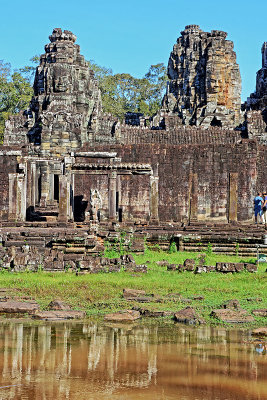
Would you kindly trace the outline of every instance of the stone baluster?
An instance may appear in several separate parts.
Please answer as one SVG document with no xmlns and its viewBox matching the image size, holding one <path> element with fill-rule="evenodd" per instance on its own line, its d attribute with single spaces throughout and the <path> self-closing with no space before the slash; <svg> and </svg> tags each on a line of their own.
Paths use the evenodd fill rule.
<svg viewBox="0 0 267 400">
<path fill-rule="evenodd" d="M 116 219 L 116 197 L 117 179 L 117 173 L 114 171 L 112 171 L 109 176 L 109 219 L 114 220 Z"/>
</svg>

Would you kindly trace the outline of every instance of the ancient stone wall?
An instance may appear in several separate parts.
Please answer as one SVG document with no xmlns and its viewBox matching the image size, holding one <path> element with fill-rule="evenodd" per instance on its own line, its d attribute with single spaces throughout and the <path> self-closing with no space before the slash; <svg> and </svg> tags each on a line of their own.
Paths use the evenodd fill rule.
<svg viewBox="0 0 267 400">
<path fill-rule="evenodd" d="M 178 114 L 183 124 L 188 125 L 202 125 L 207 127 L 211 125 L 226 126 L 236 127 L 240 122 L 241 90 L 241 81 L 239 68 L 236 62 L 236 55 L 233 49 L 233 42 L 226 40 L 227 33 L 225 32 L 214 30 L 210 33 L 202 31 L 198 25 L 187 25 L 181 34 L 173 48 L 168 65 L 168 76 L 170 81 L 167 87 L 167 91 L 163 101 L 163 108 L 171 113 Z"/>
<path fill-rule="evenodd" d="M 11 204 L 17 199 L 10 198 L 10 189 L 9 174 L 16 174 L 17 170 L 17 156 L 15 152 L 11 149 L 5 149 L 0 151 L 0 220 L 7 220 L 8 218 L 10 208 Z"/>
<path fill-rule="evenodd" d="M 239 131 L 233 129 L 240 121 L 240 96 L 241 82 L 232 42 L 226 40 L 227 33 L 219 31 L 203 32 L 195 24 L 186 27 L 171 53 L 168 69 L 170 81 L 163 103 L 163 107 L 151 123 L 150 128 L 145 127 L 144 118 L 133 114 L 127 116 L 127 121 L 134 120 L 137 126 L 121 123 L 111 115 L 102 112 L 100 91 L 97 82 L 75 43 L 76 37 L 71 32 L 54 29 L 36 72 L 34 87 L 34 96 L 27 111 L 11 118 L 7 123 L 2 161 L 4 170 L 1 174 L 2 217 L 10 222 L 25 221 L 26 211 L 30 210 L 29 220 L 65 224 L 75 222 L 119 221 L 126 222 L 183 222 L 210 221 L 233 222 L 250 220 L 253 215 L 253 198 L 257 190 L 262 189 L 265 184 L 266 151 L 264 146 L 259 145 L 263 137 L 264 123 L 263 109 L 247 110 L 246 118 L 249 140 L 243 138 Z M 258 107 L 264 101 L 266 82 L 262 78 L 266 69 L 266 46 L 263 46 L 263 68 L 257 79 Z M 10 145 L 12 150 L 21 149 L 23 156 L 7 153 Z"/>
<path fill-rule="evenodd" d="M 200 127 L 189 127 L 181 126 L 178 128 L 174 128 L 168 131 L 164 130 L 153 130 L 141 128 L 130 127 L 125 125 L 121 127 L 120 140 L 116 142 L 127 144 L 151 143 L 174 144 L 211 144 L 215 143 L 228 144 L 233 144 L 240 141 L 240 133 L 236 131 L 212 127 L 208 129 L 204 129 Z"/>
<path fill-rule="evenodd" d="M 245 221 L 251 219 L 253 206 L 253 198 L 258 186 L 257 173 L 260 163 L 256 141 L 244 141 L 243 143 L 237 144 L 170 145 L 157 143 L 152 144 L 118 145 L 113 147 L 121 158 L 129 162 L 149 162 L 155 171 L 158 167 L 159 183 L 159 220 L 164 221 L 178 221 L 191 222 L 199 220 L 228 221 Z M 262 158 L 265 153 L 262 147 Z M 133 190 L 137 190 L 134 186 L 132 181 Z"/>
</svg>

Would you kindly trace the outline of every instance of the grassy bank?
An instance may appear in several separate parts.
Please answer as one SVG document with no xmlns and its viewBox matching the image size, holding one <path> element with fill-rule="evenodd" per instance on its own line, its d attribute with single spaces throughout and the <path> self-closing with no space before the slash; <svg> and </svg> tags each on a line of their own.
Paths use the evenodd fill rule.
<svg viewBox="0 0 267 400">
<path fill-rule="evenodd" d="M 46 307 L 50 301 L 56 298 L 66 301 L 75 309 L 85 309 L 88 315 L 100 315 L 112 311 L 130 308 L 136 304 L 127 302 L 122 296 L 122 288 L 132 288 L 145 290 L 147 294 L 154 294 L 162 299 L 160 303 L 153 302 L 139 305 L 149 309 L 177 311 L 189 305 L 195 307 L 208 323 L 217 323 L 208 316 L 212 308 L 217 308 L 224 302 L 231 299 L 238 299 L 242 307 L 250 312 L 256 308 L 267 308 L 266 281 L 267 281 L 266 264 L 261 264 L 257 273 L 244 272 L 235 274 L 224 274 L 212 272 L 205 274 L 194 274 L 190 272 L 179 273 L 175 271 L 167 271 L 165 267 L 158 266 L 155 262 L 164 259 L 172 263 L 181 263 L 187 258 L 198 258 L 196 253 L 179 252 L 171 254 L 160 252 L 147 251 L 144 255 L 135 255 L 137 264 L 143 264 L 150 260 L 148 274 L 134 273 L 130 272 L 90 274 L 77 276 L 71 273 L 46 273 L 42 272 L 34 273 L 17 273 L 0 272 L 0 288 L 10 288 L 16 297 L 30 296 L 38 301 L 42 308 Z M 248 262 L 253 260 L 236 256 L 222 256 L 210 254 L 206 256 L 206 265 L 214 265 L 217 261 L 232 262 Z M 166 296 L 171 293 L 180 293 L 182 298 L 172 301 Z M 264 318 L 257 317 L 255 325 L 264 325 Z M 194 295 L 203 295 L 205 300 L 193 300 Z"/>
</svg>

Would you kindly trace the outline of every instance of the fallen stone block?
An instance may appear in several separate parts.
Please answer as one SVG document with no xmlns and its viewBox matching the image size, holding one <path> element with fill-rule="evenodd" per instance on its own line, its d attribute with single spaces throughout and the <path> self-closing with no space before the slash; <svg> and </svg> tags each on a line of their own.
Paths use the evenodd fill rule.
<svg viewBox="0 0 267 400">
<path fill-rule="evenodd" d="M 141 297 L 137 297 L 131 300 L 138 302 L 139 303 L 147 303 L 152 302 L 154 301 L 154 297 L 147 296 L 143 296 Z M 130 300 L 129 298 L 128 300 Z"/>
<path fill-rule="evenodd" d="M 105 315 L 104 319 L 105 321 L 118 322 L 131 322 L 136 320 L 140 318 L 140 313 L 139 311 L 131 310 L 126 310 L 124 311 L 120 311 L 118 312 Z"/>
<path fill-rule="evenodd" d="M 235 265 L 234 263 L 225 263 L 219 262 L 217 263 L 216 264 L 216 271 L 224 273 L 230 273 L 236 272 Z"/>
<path fill-rule="evenodd" d="M 170 263 L 166 260 L 160 260 L 162 261 L 158 261 L 155 263 L 159 266 L 163 266 L 162 267 L 170 265 L 168 264 Z"/>
<path fill-rule="evenodd" d="M 128 288 L 124 288 L 123 291 L 123 296 L 125 299 L 132 298 L 130 299 L 138 297 L 145 296 L 145 292 L 144 290 L 140 290 Z"/>
<path fill-rule="evenodd" d="M 170 264 L 168 265 L 167 266 L 167 271 L 176 271 L 177 269 L 177 265 L 175 264 Z"/>
<path fill-rule="evenodd" d="M 257 272 L 257 266 L 256 264 L 248 263 L 244 263 L 244 268 L 249 272 L 254 273 L 252 272 Z"/>
<path fill-rule="evenodd" d="M 193 259 L 186 259 L 184 262 L 184 269 L 188 271 L 194 271 L 195 267 L 195 260 Z"/>
<path fill-rule="evenodd" d="M 235 263 L 235 268 L 236 272 L 242 272 L 244 269 L 244 263 Z"/>
<path fill-rule="evenodd" d="M 185 268 L 183 264 L 178 264 L 177 266 L 177 270 L 178 272 L 182 272 L 186 269 Z"/>
<path fill-rule="evenodd" d="M 49 310 L 70 310 L 71 308 L 68 304 L 60 300 L 54 300 L 50 302 L 48 306 Z"/>
<path fill-rule="evenodd" d="M 29 314 L 33 313 L 37 310 L 39 310 L 39 306 L 35 301 L 29 302 L 22 302 L 14 300 L 9 300 L 5 301 L 0 301 L 0 312 L 5 313 L 29 313 Z"/>
<path fill-rule="evenodd" d="M 194 272 L 196 274 L 203 273 L 207 273 L 208 271 L 207 267 L 203 265 L 204 266 L 197 266 Z"/>
<path fill-rule="evenodd" d="M 108 266 L 108 272 L 120 272 L 122 267 L 121 264 L 115 264 L 117 265 L 112 264 Z"/>
<path fill-rule="evenodd" d="M 217 309 L 212 311 L 210 315 L 211 316 L 220 320 L 223 322 L 230 323 L 247 323 L 254 322 L 254 320 L 253 316 L 246 314 L 248 313 L 244 310 L 243 310 L 223 309 Z"/>
<path fill-rule="evenodd" d="M 181 293 L 168 293 L 166 297 L 167 301 L 175 301 L 173 302 L 181 301 Z"/>
<path fill-rule="evenodd" d="M 147 273 L 147 265 L 141 264 L 143 265 L 137 265 L 134 263 L 128 263 L 130 264 L 126 264 L 124 268 L 125 271 L 136 272 Z"/>
<path fill-rule="evenodd" d="M 192 303 L 192 299 L 186 298 L 181 297 L 180 301 L 183 303 L 187 304 L 191 304 Z"/>
<path fill-rule="evenodd" d="M 121 263 L 121 259 L 119 258 L 114 258 L 110 259 L 110 264 L 116 265 L 120 265 Z"/>
<path fill-rule="evenodd" d="M 252 309 L 252 314 L 256 316 L 265 317 L 267 317 L 267 309 L 254 309 L 253 311 Z"/>
<path fill-rule="evenodd" d="M 64 310 L 53 310 L 49 311 L 41 311 L 35 312 L 32 316 L 33 319 L 37 319 L 49 321 L 63 320 L 76 319 L 80 319 L 84 318 L 86 314 L 84 311 Z"/>
<path fill-rule="evenodd" d="M 175 313 L 174 314 L 174 320 L 178 322 L 191 325 L 196 325 L 203 324 L 206 322 L 200 317 L 199 317 L 194 308 L 190 307 L 187 307 Z"/>
<path fill-rule="evenodd" d="M 151 310 L 143 308 L 135 307 L 133 307 L 133 310 L 139 311 L 141 315 L 141 316 L 146 317 L 151 317 L 155 318 L 159 317 L 172 316 L 174 313 L 170 311 L 165 311 Z"/>
<path fill-rule="evenodd" d="M 257 336 L 267 336 L 267 327 L 261 327 L 256 329 L 255 328 L 252 332 L 252 335 Z"/>
<path fill-rule="evenodd" d="M 213 272 L 217 269 L 216 268 L 215 266 L 202 265 L 198 265 L 197 267 L 196 265 L 196 268 L 194 272 L 195 274 L 200 273 L 204 273 Z"/>
<path fill-rule="evenodd" d="M 227 301 L 221 305 L 221 308 L 227 309 L 231 309 L 242 310 L 242 309 L 238 300 L 236 299 L 232 299 Z"/>
<path fill-rule="evenodd" d="M 202 295 L 195 295 L 191 298 L 194 300 L 196 300 L 201 301 L 205 299 L 206 298 Z"/>
<path fill-rule="evenodd" d="M 135 261 L 134 257 L 130 254 L 126 255 L 126 262 L 131 263 L 135 263 Z"/>
<path fill-rule="evenodd" d="M 100 260 L 100 265 L 105 266 L 105 265 L 109 265 L 110 263 L 110 259 L 105 257 L 101 257 Z"/>
</svg>

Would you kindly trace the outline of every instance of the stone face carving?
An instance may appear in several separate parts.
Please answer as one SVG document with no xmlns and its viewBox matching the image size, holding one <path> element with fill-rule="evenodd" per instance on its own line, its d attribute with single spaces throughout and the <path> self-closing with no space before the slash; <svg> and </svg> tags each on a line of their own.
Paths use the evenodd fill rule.
<svg viewBox="0 0 267 400">
<path fill-rule="evenodd" d="M 163 101 L 163 108 L 169 113 L 178 114 L 182 124 L 189 125 L 201 125 L 205 127 L 213 126 L 234 127 L 240 123 L 241 89 L 241 79 L 238 65 L 236 62 L 236 55 L 233 49 L 233 42 L 226 40 L 227 33 L 225 32 L 214 30 L 210 33 L 202 31 L 198 25 L 188 25 L 177 40 L 169 59 L 168 68 L 168 76 L 170 81 L 167 87 L 167 91 Z"/>
<path fill-rule="evenodd" d="M 6 125 L 5 140 L 0 159 L 1 168 L 0 175 L 0 220 L 7 224 L 27 221 L 63 226 L 82 222 L 89 225 L 95 232 L 107 223 L 145 224 L 173 223 L 192 224 L 197 221 L 217 221 L 228 222 L 248 221 L 252 215 L 252 202 L 256 189 L 265 187 L 266 150 L 260 145 L 267 143 L 267 133 L 262 110 L 260 101 L 254 105 L 260 108 L 247 112 L 246 123 L 249 141 L 243 140 L 246 131 L 234 130 L 240 118 L 240 78 L 232 42 L 226 41 L 226 33 L 220 31 L 204 32 L 196 25 L 186 27 L 174 48 L 169 61 L 169 74 L 170 80 L 162 108 L 155 118 L 156 123 L 149 128 L 144 117 L 139 114 L 127 114 L 126 123 L 121 123 L 110 114 L 102 113 L 100 93 L 92 71 L 90 71 L 75 42 L 76 38 L 71 32 L 54 29 L 36 72 L 33 97 L 28 110 L 10 118 Z M 263 66 L 257 81 L 257 98 L 263 101 L 266 91 L 265 75 L 266 71 L 266 44 L 263 48 Z"/>
<path fill-rule="evenodd" d="M 246 112 L 246 126 L 249 139 L 250 138 L 257 137 L 260 142 L 267 142 L 267 42 L 264 42 L 262 46 L 262 68 L 257 72 L 256 81 L 256 91 L 250 95 L 245 104 Z"/>
<path fill-rule="evenodd" d="M 264 42 L 261 49 L 262 53 L 262 68 L 257 72 L 256 83 L 256 91 L 252 94 L 250 96 L 247 100 L 247 106 L 255 110 L 262 110 L 267 107 L 267 42 Z"/>
<path fill-rule="evenodd" d="M 88 64 L 80 53 L 80 47 L 75 44 L 76 36 L 69 31 L 63 31 L 57 27 L 49 37 L 50 43 L 45 46 L 45 53 L 40 58 L 40 64 L 36 70 L 34 85 L 34 95 L 24 121 L 25 127 L 20 120 L 19 125 L 24 127 L 24 138 L 28 134 L 28 141 L 40 146 L 40 154 L 58 154 L 63 155 L 80 147 L 88 140 L 90 130 L 98 128 L 95 121 L 102 111 L 101 96 L 97 81 L 94 77 L 93 72 L 89 70 Z M 11 145 L 18 143 L 15 129 L 6 137 L 5 144 Z"/>
</svg>

